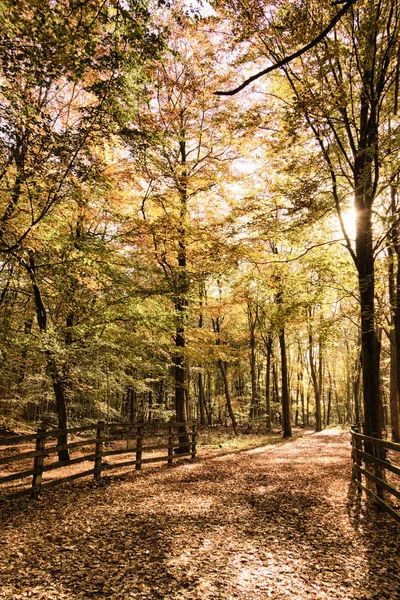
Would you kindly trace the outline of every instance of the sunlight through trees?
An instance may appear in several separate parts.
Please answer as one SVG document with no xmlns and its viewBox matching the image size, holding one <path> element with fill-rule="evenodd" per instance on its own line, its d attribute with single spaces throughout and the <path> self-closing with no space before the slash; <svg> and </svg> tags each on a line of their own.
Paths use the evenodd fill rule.
<svg viewBox="0 0 400 600">
<path fill-rule="evenodd" d="M 0 181 L 0 425 L 7 428 L 44 423 L 61 428 L 101 418 L 111 421 L 198 419 L 202 425 L 223 424 L 233 428 L 275 429 L 290 437 L 293 426 L 312 427 L 318 431 L 330 425 L 363 422 L 365 433 L 379 436 L 388 429 L 399 442 L 400 331 L 399 154 L 400 8 L 395 0 L 346 2 L 218 0 L 209 4 L 119 2 L 23 0 L 17 4 L 4 0 L 0 8 Z M 183 426 L 180 439 L 182 449 L 189 438 Z"/>
</svg>

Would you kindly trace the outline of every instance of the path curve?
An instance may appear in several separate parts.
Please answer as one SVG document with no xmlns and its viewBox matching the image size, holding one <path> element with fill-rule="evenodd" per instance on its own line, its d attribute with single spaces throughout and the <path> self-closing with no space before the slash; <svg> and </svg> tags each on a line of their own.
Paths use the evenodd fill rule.
<svg viewBox="0 0 400 600">
<path fill-rule="evenodd" d="M 280 444 L 181 465 L 170 469 L 156 469 L 102 482 L 100 487 L 91 489 L 84 483 L 61 487 L 49 493 L 39 502 L 22 503 L 1 510 L 2 540 L 0 555 L 0 598 L 12 599 L 59 600 L 97 599 L 102 600 L 129 600 L 133 598 L 177 600 L 235 599 L 314 600 L 400 600 L 400 528 L 389 516 L 372 511 L 364 501 L 358 505 L 350 480 L 349 435 L 345 432 L 328 430 Z"/>
</svg>

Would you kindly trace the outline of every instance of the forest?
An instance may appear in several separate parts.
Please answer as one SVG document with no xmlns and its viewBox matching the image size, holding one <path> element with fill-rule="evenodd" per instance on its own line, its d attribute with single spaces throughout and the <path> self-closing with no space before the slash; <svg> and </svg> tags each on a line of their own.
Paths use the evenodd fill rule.
<svg viewBox="0 0 400 600">
<path fill-rule="evenodd" d="M 313 426 L 317 432 L 332 424 L 364 423 L 364 433 L 380 436 L 386 430 L 399 442 L 400 328 L 399 152 L 400 8 L 397 1 L 229 0 L 201 3 L 125 0 L 2 0 L 0 7 L 0 179 L 0 416 L 3 428 L 42 424 L 61 428 L 102 418 L 113 421 L 159 421 L 196 419 L 202 424 L 225 424 L 237 431 L 242 427 L 280 428 L 290 438 L 293 426 Z"/>
<path fill-rule="evenodd" d="M 0 0 L 0 600 L 318 600 L 400 600 L 400 0 Z"/>
</svg>

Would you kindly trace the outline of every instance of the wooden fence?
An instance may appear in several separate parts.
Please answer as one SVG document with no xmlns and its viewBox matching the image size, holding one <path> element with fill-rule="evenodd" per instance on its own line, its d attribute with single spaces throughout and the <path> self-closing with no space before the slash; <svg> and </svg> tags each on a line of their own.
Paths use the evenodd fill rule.
<svg viewBox="0 0 400 600">
<path fill-rule="evenodd" d="M 364 491 L 373 498 L 376 503 L 400 522 L 400 507 L 387 502 L 385 496 L 394 497 L 400 501 L 400 480 L 400 444 L 361 434 L 359 426 L 351 426 L 351 433 L 353 476 L 359 492 Z M 362 481 L 365 476 L 365 484 L 369 481 L 375 485 L 367 487 Z"/>
<path fill-rule="evenodd" d="M 14 470 L 9 474 L 0 477 L 0 500 L 8 500 L 28 495 L 36 498 L 45 489 L 86 476 L 92 476 L 96 482 L 100 480 L 102 472 L 130 466 L 139 471 L 144 463 L 166 462 L 171 467 L 174 459 L 186 457 L 196 458 L 196 426 L 195 422 L 157 424 L 157 431 L 147 429 L 144 423 L 136 423 L 127 425 L 115 424 L 107 425 L 100 420 L 96 425 L 50 431 L 40 429 L 34 434 L 0 438 L 0 450 L 6 447 L 7 456 L 0 456 L 0 470 Z M 80 471 L 48 481 L 44 481 L 46 473 L 86 462 L 94 463 L 92 468 Z M 84 453 L 69 460 L 48 462 L 49 457 L 67 448 L 71 452 L 78 450 Z M 79 441 L 73 441 L 60 446 L 57 441 L 60 434 L 79 437 Z M 110 462 L 113 458 L 129 453 L 131 458 L 122 462 Z M 10 489 L 10 483 L 22 480 L 18 490 Z M 14 467 L 15 463 L 23 463 L 23 467 L 18 472 Z M 23 480 L 32 477 L 30 485 Z M 31 443 L 35 449 L 26 451 Z M 159 455 L 163 450 L 167 450 L 166 454 Z M 184 438 L 184 442 L 179 443 L 179 439 Z"/>
</svg>

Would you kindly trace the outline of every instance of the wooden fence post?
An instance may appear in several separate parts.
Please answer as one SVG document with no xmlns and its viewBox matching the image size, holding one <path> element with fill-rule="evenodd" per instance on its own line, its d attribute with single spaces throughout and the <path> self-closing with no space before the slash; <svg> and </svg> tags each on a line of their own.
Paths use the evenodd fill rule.
<svg viewBox="0 0 400 600">
<path fill-rule="evenodd" d="M 136 452 L 136 467 L 135 465 L 136 470 L 140 470 L 141 468 L 142 453 L 143 441 L 143 429 L 142 425 L 138 425 L 137 428 Z"/>
<path fill-rule="evenodd" d="M 96 441 L 95 452 L 95 462 L 94 466 L 95 470 L 94 476 L 94 480 L 98 482 L 101 478 L 102 462 L 103 444 L 104 432 L 105 425 L 104 421 L 99 421 L 97 425 Z"/>
<path fill-rule="evenodd" d="M 192 426 L 192 454 L 191 456 L 192 460 L 195 459 L 196 455 L 196 423 L 193 423 Z"/>
<path fill-rule="evenodd" d="M 168 466 L 172 466 L 173 462 L 173 429 L 172 425 L 169 425 L 168 430 Z"/>
<path fill-rule="evenodd" d="M 35 450 L 41 453 L 34 457 L 34 469 L 38 471 L 33 475 L 32 484 L 32 498 L 37 499 L 41 491 L 42 477 L 43 473 L 44 461 L 45 448 L 46 434 L 46 429 L 42 427 L 37 430 Z"/>
<path fill-rule="evenodd" d="M 127 450 L 130 450 L 134 448 L 134 444 L 135 440 L 133 438 L 133 427 L 131 426 L 128 427 L 127 436 L 127 445 L 126 443 Z"/>
<path fill-rule="evenodd" d="M 373 444 L 373 454 L 376 459 L 381 459 L 381 450 L 379 442 L 378 434 L 373 432 L 372 437 L 376 438 L 376 443 Z M 376 463 L 374 465 L 375 476 L 382 480 L 382 466 Z M 384 496 L 382 486 L 376 481 L 376 489 L 378 497 L 383 500 Z"/>
<path fill-rule="evenodd" d="M 362 460 L 359 455 L 358 450 L 362 450 L 362 440 L 355 436 L 355 446 L 354 450 L 355 458 L 355 480 L 357 484 L 357 493 L 362 494 L 362 490 L 359 484 L 363 483 L 362 482 L 362 475 L 358 467 L 361 467 Z M 360 433 L 360 427 L 354 427 L 354 433 Z"/>
</svg>

